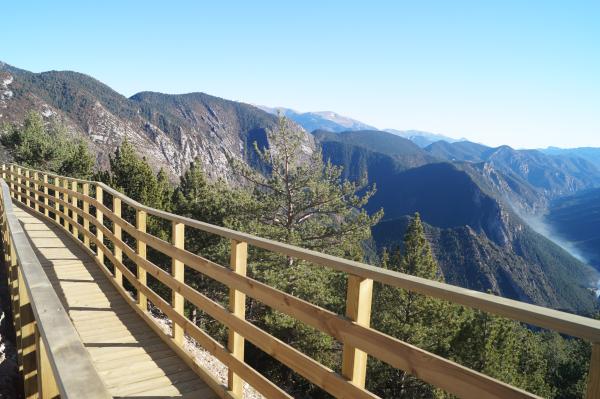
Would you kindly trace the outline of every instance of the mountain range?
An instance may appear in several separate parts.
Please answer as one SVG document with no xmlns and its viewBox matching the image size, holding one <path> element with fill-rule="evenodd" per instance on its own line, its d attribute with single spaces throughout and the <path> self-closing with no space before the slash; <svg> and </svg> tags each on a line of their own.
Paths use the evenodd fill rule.
<svg viewBox="0 0 600 399">
<path fill-rule="evenodd" d="M 54 71 L 39 73 L 33 73 L 1 63 L 0 68 L 0 122 L 21 122 L 28 110 L 36 110 L 48 120 L 63 123 L 72 135 L 84 138 L 96 152 L 98 165 L 105 168 L 108 164 L 108 156 L 122 140 L 127 139 L 157 168 L 162 167 L 174 178 L 178 177 L 192 161 L 198 159 L 203 164 L 208 175 L 214 178 L 219 177 L 229 180 L 233 178 L 227 158 L 232 157 L 252 163 L 254 157 L 253 142 L 267 143 L 266 131 L 276 126 L 278 118 L 251 105 L 227 100 L 201 93 L 176 95 L 148 92 L 139 93 L 127 98 L 90 76 L 70 71 Z M 315 150 L 312 135 L 306 134 L 303 149 L 307 154 Z"/>
<path fill-rule="evenodd" d="M 590 314 L 597 308 L 597 301 L 591 289 L 597 277 L 592 269 L 547 238 L 537 233 L 527 222 L 527 216 L 544 214 L 560 198 L 600 187 L 600 173 L 594 161 L 574 154 L 558 154 L 534 150 L 516 150 L 506 146 L 494 148 L 416 131 L 383 132 L 358 121 L 329 112 L 298 113 L 288 109 L 280 109 L 303 133 L 302 151 L 308 155 L 320 148 L 324 158 L 344 167 L 344 177 L 353 180 L 365 179 L 378 187 L 368 206 L 370 212 L 384 208 L 384 220 L 373 229 L 374 244 L 380 249 L 401 244 L 408 217 L 418 211 L 426 224 L 428 235 L 445 278 L 451 283 L 551 307 Z M 98 167 L 107 167 L 109 154 L 125 139 L 133 142 L 140 155 L 145 156 L 156 169 L 163 167 L 175 180 L 192 160 L 199 159 L 210 178 L 223 178 L 233 184 L 237 183 L 227 158 L 234 157 L 254 167 L 260 166 L 252 148 L 254 142 L 268 147 L 267 132 L 277 126 L 276 110 L 228 100 L 201 93 L 171 95 L 153 92 L 141 92 L 127 98 L 92 77 L 67 70 L 33 73 L 0 63 L 0 122 L 21 122 L 28 110 L 37 110 L 50 123 L 58 122 L 64 124 L 72 136 L 85 140 L 96 154 Z"/>
<path fill-rule="evenodd" d="M 505 174 L 492 163 L 469 161 L 447 161 L 416 145 L 409 140 L 384 132 L 355 132 L 331 133 L 315 132 L 315 136 L 323 151 L 324 157 L 344 167 L 347 178 L 358 179 L 367 176 L 369 183 L 376 185 L 377 191 L 366 208 L 373 212 L 383 207 L 385 213 L 383 221 L 373 229 L 373 237 L 378 248 L 400 246 L 409 215 L 418 211 L 426 224 L 429 238 L 446 280 L 452 283 L 557 308 L 572 310 L 594 307 L 595 299 L 589 288 L 596 274 L 592 269 L 547 238 L 534 231 L 515 209 L 511 201 L 529 204 L 538 199 L 540 192 L 551 190 L 536 187 L 502 163 L 498 166 L 511 173 Z M 538 162 L 538 154 L 514 152 L 516 160 L 527 166 Z M 559 162 L 548 173 L 558 173 L 563 165 Z M 595 181 L 585 181 L 591 186 Z"/>
<path fill-rule="evenodd" d="M 377 131 L 378 129 L 360 121 L 339 114 L 331 111 L 310 112 L 300 113 L 289 108 L 277 107 L 257 106 L 261 109 L 274 115 L 281 114 L 292 120 L 304 128 L 307 132 L 320 131 L 338 132 L 351 131 Z M 460 141 L 447 136 L 418 130 L 408 130 L 386 129 L 384 131 L 409 139 L 422 148 L 441 140 L 449 142 Z"/>
</svg>

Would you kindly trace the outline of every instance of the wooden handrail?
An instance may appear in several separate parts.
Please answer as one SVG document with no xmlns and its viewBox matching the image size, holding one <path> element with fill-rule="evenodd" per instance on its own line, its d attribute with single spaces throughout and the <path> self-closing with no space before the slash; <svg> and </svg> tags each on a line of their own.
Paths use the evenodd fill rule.
<svg viewBox="0 0 600 399">
<path fill-rule="evenodd" d="M 591 341 L 594 345 L 594 357 L 591 364 L 588 398 L 595 397 L 600 379 L 600 365 L 597 361 L 600 341 L 600 321 L 379 268 L 247 234 L 176 215 L 145 206 L 102 183 L 70 178 L 11 165 L 9 169 L 3 166 L 3 173 L 9 180 L 13 197 L 43 215 L 74 234 L 74 239 L 95 258 L 98 264 L 134 308 L 154 328 L 146 310 L 145 300 L 149 300 L 173 321 L 173 335 L 163 337 L 173 348 L 181 348 L 183 333 L 192 337 L 230 368 L 227 387 L 213 382 L 222 397 L 240 397 L 242 379 L 268 397 L 289 397 L 284 392 L 245 363 L 243 356 L 243 343 L 245 339 L 336 397 L 376 397 L 364 389 L 367 356 L 373 356 L 460 397 L 467 398 L 529 398 L 533 395 L 408 344 L 369 327 L 372 287 L 374 281 L 489 312 Z M 276 253 L 301 259 L 345 273 L 348 277 L 347 308 L 344 317 L 245 276 L 246 248 L 247 244 Z M 243 309 L 246 295 L 332 336 L 344 345 L 342 374 L 336 373 L 245 320 Z M 186 250 L 182 244 L 185 227 L 221 236 L 231 241 L 232 255 L 230 269 Z M 230 329 L 229 343 L 226 349 L 183 316 L 182 304 L 185 299 Z M 197 271 L 227 286 L 230 291 L 230 306 L 225 308 L 183 282 L 183 271 L 186 267 Z M 146 232 L 146 214 L 171 222 L 172 227 L 172 242 L 165 241 Z M 147 245 L 173 259 L 172 273 L 168 273 L 145 257 Z M 171 303 L 165 301 L 146 285 L 146 273 L 151 275 L 172 291 Z M 139 292 L 135 301 L 123 290 L 121 281 L 124 276 Z M 136 211 L 136 226 L 121 217 L 122 204 Z M 136 275 L 123 265 L 121 253 L 138 265 Z M 132 248 L 122 240 L 121 231 L 136 239 L 136 248 Z M 106 195 L 112 197 L 112 209 L 103 204 Z M 114 273 L 104 266 L 105 258 L 114 266 Z M 204 378 L 211 378 L 198 365 L 197 372 Z M 113 229 L 104 226 L 104 218 L 112 221 Z M 112 250 L 105 245 L 105 240 L 112 243 Z"/>
<path fill-rule="evenodd" d="M 18 340 L 19 363 L 23 366 L 24 390 L 26 397 L 52 398 L 59 394 L 63 398 L 111 398 L 92 364 L 90 357 L 33 250 L 21 225 L 13 212 L 10 190 L 5 181 L 1 180 L 0 206 L 1 210 L 2 249 L 9 276 L 9 285 L 12 289 L 11 294 L 13 314 Z M 27 202 L 34 201 L 31 197 Z"/>
</svg>

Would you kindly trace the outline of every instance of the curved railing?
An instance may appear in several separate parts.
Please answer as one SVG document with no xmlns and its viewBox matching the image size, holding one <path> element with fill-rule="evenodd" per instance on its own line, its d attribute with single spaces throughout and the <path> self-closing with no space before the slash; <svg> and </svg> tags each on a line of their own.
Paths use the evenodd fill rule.
<svg viewBox="0 0 600 399">
<path fill-rule="evenodd" d="M 352 398 L 373 398 L 377 396 L 365 389 L 367 356 L 372 356 L 461 398 L 531 398 L 536 396 L 387 335 L 369 327 L 373 281 L 489 312 L 540 327 L 587 340 L 594 343 L 586 398 L 600 398 L 600 321 L 383 269 L 277 242 L 183 217 L 145 206 L 100 182 L 75 179 L 11 165 L 3 165 L 2 172 L 9 184 L 13 198 L 63 227 L 96 261 L 124 297 L 155 331 L 222 397 L 241 397 L 243 380 L 268 398 L 287 398 L 291 397 L 244 361 L 244 340 L 249 340 L 255 346 L 335 397 Z M 307 261 L 345 273 L 348 279 L 346 315 L 339 315 L 246 276 L 247 245 Z M 333 337 L 344 345 L 340 375 L 244 319 L 245 295 Z M 185 228 L 194 229 L 229 239 L 231 244 L 231 261 L 228 269 L 184 248 Z M 229 368 L 228 386 L 221 385 L 182 348 L 184 332 Z M 185 283 L 183 277 L 185 268 L 190 268 L 229 287 L 229 308 L 224 307 Z M 227 327 L 229 331 L 228 346 L 224 347 L 184 316 L 184 299 Z M 170 243 L 145 231 L 147 215 L 166 221 L 173 226 Z M 172 321 L 172 333 L 168 337 L 146 312 L 148 299 Z M 146 259 L 147 245 L 172 259 L 171 274 Z M 148 273 L 171 290 L 171 302 L 165 301 L 146 284 Z M 122 204 L 136 211 L 135 226 L 122 217 Z M 134 300 L 123 288 L 123 276 L 138 290 Z M 123 263 L 123 254 L 135 263 L 137 269 L 134 274 Z M 124 242 L 123 232 L 136 240 L 135 249 Z M 105 257 L 114 267 L 114 274 L 104 265 Z M 112 229 L 105 226 L 105 219 L 111 220 Z"/>
<path fill-rule="evenodd" d="M 18 220 L 14 214 L 9 188 L 4 181 L 0 181 L 0 218 L 2 238 L 2 252 L 8 278 L 14 327 L 16 334 L 17 360 L 23 377 L 25 398 L 53 398 L 58 396 L 73 399 L 86 398 L 103 399 L 111 397 L 106 389 L 92 364 L 91 360 L 57 295 L 28 240 Z"/>
</svg>

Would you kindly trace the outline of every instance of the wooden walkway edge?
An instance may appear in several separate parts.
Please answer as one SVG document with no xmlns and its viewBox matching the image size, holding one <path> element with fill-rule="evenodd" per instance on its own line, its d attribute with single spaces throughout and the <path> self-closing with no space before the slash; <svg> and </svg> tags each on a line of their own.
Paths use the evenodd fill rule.
<svg viewBox="0 0 600 399">
<path fill-rule="evenodd" d="M 101 378 L 112 396 L 118 398 L 213 398 L 218 397 L 199 376 L 166 344 L 126 302 L 88 254 L 81 249 L 65 231 L 16 204 L 15 212 L 47 275 L 71 319 Z"/>
</svg>

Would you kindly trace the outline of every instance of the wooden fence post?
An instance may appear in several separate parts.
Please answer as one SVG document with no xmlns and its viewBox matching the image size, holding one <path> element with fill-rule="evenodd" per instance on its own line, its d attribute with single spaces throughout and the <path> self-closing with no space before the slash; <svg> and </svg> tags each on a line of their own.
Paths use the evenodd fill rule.
<svg viewBox="0 0 600 399">
<path fill-rule="evenodd" d="M 33 193 L 34 205 L 34 209 L 39 212 L 40 212 L 41 206 L 36 202 L 40 200 L 39 199 L 38 190 L 39 192 L 39 183 L 38 185 L 39 173 L 36 171 L 34 171 L 33 176 L 33 189 L 34 189 Z"/>
<path fill-rule="evenodd" d="M 230 268 L 236 273 L 245 276 L 247 269 L 247 243 L 231 240 Z M 229 293 L 229 310 L 237 317 L 243 319 L 245 318 L 246 295 L 242 292 L 230 288 Z M 228 348 L 233 356 L 243 362 L 244 360 L 244 338 L 239 334 L 230 328 L 228 334 Z M 243 380 L 229 368 L 228 375 L 228 390 L 236 397 L 242 397 L 243 385 Z"/>
<path fill-rule="evenodd" d="M 63 225 L 67 232 L 71 232 L 69 227 L 70 225 L 66 217 L 69 216 L 69 210 L 66 204 L 69 203 L 69 194 L 68 196 L 69 183 L 67 179 L 63 179 L 63 186 L 64 190 L 63 194 L 62 199 L 65 204 L 63 206 L 63 213 L 65 217 L 63 219 Z"/>
<path fill-rule="evenodd" d="M 600 398 L 600 343 L 592 343 L 592 354 L 590 362 L 590 367 L 588 375 L 587 388 L 586 399 L 593 399 Z"/>
<path fill-rule="evenodd" d="M 97 202 L 103 204 L 103 190 L 101 186 L 96 185 L 96 198 Z M 104 253 L 102 249 L 97 245 L 97 258 L 102 266 L 104 264 Z M 103 225 L 103 215 L 102 211 L 96 208 L 96 218 L 100 225 Z M 97 239 L 101 243 L 103 243 L 103 232 L 97 227 L 96 232 Z"/>
<path fill-rule="evenodd" d="M 13 197 L 14 199 L 14 193 L 15 189 L 14 178 L 15 169 L 14 165 L 11 164 L 9 167 L 10 172 L 10 179 L 9 177 L 10 182 L 10 186 L 8 186 L 12 189 L 11 194 Z"/>
<path fill-rule="evenodd" d="M 174 221 L 172 223 L 172 242 L 175 247 L 180 248 L 184 248 L 185 230 L 185 224 Z M 184 281 L 184 265 L 181 261 L 174 257 L 172 257 L 172 276 L 177 280 L 183 283 Z M 182 295 L 172 289 L 172 306 L 175 311 L 180 314 L 183 314 L 184 310 L 184 299 Z M 183 344 L 183 328 L 174 322 L 173 323 L 172 336 L 175 343 L 181 347 Z"/>
<path fill-rule="evenodd" d="M 21 353 L 23 370 L 24 390 L 25 398 L 37 398 L 38 389 L 37 388 L 37 362 L 35 332 L 35 320 L 29 297 L 26 289 L 21 270 L 18 268 L 19 303 L 20 307 L 19 312 L 20 318 L 21 340 Z"/>
<path fill-rule="evenodd" d="M 18 202 L 22 202 L 22 198 L 21 175 L 21 168 L 19 167 L 17 167 L 17 172 L 16 170 L 17 176 L 17 191 L 18 193 L 17 198 Z"/>
<path fill-rule="evenodd" d="M 54 378 L 44 342 L 42 341 L 37 325 L 35 330 L 37 354 L 37 383 L 39 391 L 39 399 L 51 399 L 59 396 L 59 391 Z"/>
<path fill-rule="evenodd" d="M 59 178 L 55 176 L 53 179 L 55 188 L 54 190 L 55 202 L 54 200 L 55 216 L 55 221 L 60 224 L 60 217 L 59 213 L 60 209 L 60 205 L 58 201 L 60 197 L 60 194 L 57 188 L 61 186 L 61 183 Z"/>
<path fill-rule="evenodd" d="M 84 198 L 89 196 L 89 183 L 82 183 L 82 193 L 84 197 L 83 204 L 83 210 L 84 216 L 89 216 L 89 202 Z M 88 218 L 84 217 L 83 220 L 84 231 L 83 234 L 83 240 L 84 244 L 88 249 L 90 246 L 90 240 L 88 235 L 90 231 L 89 226 L 89 222 Z"/>
<path fill-rule="evenodd" d="M 113 195 L 113 213 L 119 220 L 121 217 L 121 199 Z M 122 230 L 120 225 L 114 222 L 113 223 L 113 231 L 114 235 L 117 240 L 122 240 Z M 114 255 L 117 262 L 122 263 L 122 251 L 118 244 L 115 241 L 114 246 Z M 117 283 L 121 286 L 123 285 L 123 276 L 121 270 L 114 264 L 114 272 Z"/>
<path fill-rule="evenodd" d="M 138 209 L 136 209 L 136 228 L 138 232 L 145 233 L 146 231 L 146 212 Z M 146 260 L 146 243 L 138 236 L 136 239 L 136 251 L 137 255 Z M 137 278 L 140 283 L 145 287 L 147 283 L 147 276 L 146 271 L 138 262 L 137 267 Z M 147 311 L 147 299 L 145 295 L 138 289 L 137 298 L 137 304 L 144 312 Z"/>
<path fill-rule="evenodd" d="M 16 340 L 15 344 L 18 353 L 17 360 L 20 372 L 22 373 L 22 356 L 21 333 L 21 320 L 20 309 L 19 286 L 19 276 L 18 263 L 15 249 L 8 230 L 7 231 L 7 239 L 10 256 L 10 268 L 9 270 L 11 283 L 10 287 L 12 300 L 13 324 L 16 335 Z M 7 223 L 6 219 L 4 223 Z"/>
<path fill-rule="evenodd" d="M 44 215 L 49 218 L 49 208 L 48 210 L 49 203 L 49 199 L 48 180 L 48 176 L 45 172 L 43 175 L 43 182 L 44 188 L 43 186 L 44 197 L 43 201 L 45 206 L 44 209 Z"/>
<path fill-rule="evenodd" d="M 30 188 L 29 190 L 30 184 L 30 171 L 26 169 L 24 174 L 25 174 L 24 182 L 26 187 L 25 190 L 26 201 L 25 202 L 28 208 L 31 207 L 30 192 Z"/>
<path fill-rule="evenodd" d="M 71 204 L 74 208 L 78 208 L 78 200 L 76 196 L 72 194 L 71 199 Z M 74 237 L 78 240 L 79 238 L 79 234 L 78 229 L 74 223 L 72 227 Z M 71 184 L 71 190 L 75 193 L 77 193 L 78 188 L 78 184 L 76 181 L 72 181 Z M 71 216 L 74 221 L 77 222 L 79 221 L 79 216 L 77 212 L 75 211 L 71 211 Z"/>
<path fill-rule="evenodd" d="M 348 275 L 346 310 L 346 316 L 360 325 L 367 327 L 370 325 L 373 285 L 373 280 L 352 275 Z M 367 353 L 357 349 L 345 343 L 343 347 L 342 375 L 349 380 L 355 385 L 361 388 L 365 386 L 367 362 Z"/>
</svg>

